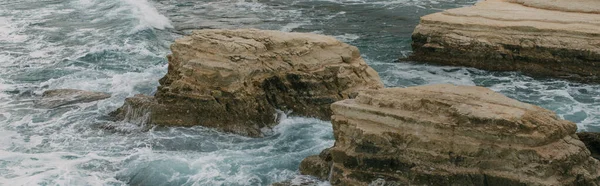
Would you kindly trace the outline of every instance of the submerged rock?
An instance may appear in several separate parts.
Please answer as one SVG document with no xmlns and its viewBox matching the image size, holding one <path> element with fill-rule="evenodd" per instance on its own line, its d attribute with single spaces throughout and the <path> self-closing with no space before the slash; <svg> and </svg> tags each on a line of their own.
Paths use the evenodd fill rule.
<svg viewBox="0 0 600 186">
<path fill-rule="evenodd" d="M 600 1 L 592 0 L 560 1 L 536 0 L 488 0 L 479 2 L 475 6 L 448 10 L 422 17 L 420 24 L 416 27 L 412 37 L 413 41 L 413 53 L 410 57 L 411 60 L 441 64 L 474 67 L 488 70 L 509 71 L 520 71 L 527 74 L 533 75 L 557 77 L 586 82 L 600 82 L 600 14 Z"/>
<path fill-rule="evenodd" d="M 336 101 L 349 98 L 359 90 L 383 88 L 382 84 L 377 73 L 363 61 L 357 48 L 339 41 L 331 37 L 307 33 L 289 33 L 274 31 L 245 29 L 241 30 L 205 30 L 195 31 L 190 35 L 177 40 L 171 47 L 173 54 L 168 56 L 169 64 L 167 75 L 161 79 L 156 95 L 152 98 L 138 97 L 128 98 L 124 106 L 114 113 L 119 119 L 125 119 L 128 113 L 139 113 L 138 109 L 146 109 L 149 114 L 148 122 L 159 125 L 174 126 L 190 126 L 199 125 L 216 128 L 228 132 L 251 136 L 261 136 L 261 128 L 269 128 L 277 123 L 277 110 L 293 111 L 293 115 L 313 117 L 328 120 L 331 115 L 330 104 Z"/>
<path fill-rule="evenodd" d="M 293 179 L 280 182 L 278 182 L 270 184 L 270 186 L 322 186 L 324 185 L 323 182 L 315 178 L 306 176 L 302 177 L 303 176 L 300 176 Z"/>
<path fill-rule="evenodd" d="M 445 85 L 430 85 L 410 88 L 390 88 L 378 90 L 368 90 L 359 94 L 356 99 L 343 100 L 332 104 L 335 145 L 317 160 L 313 156 L 303 161 L 301 167 L 321 168 L 320 164 L 332 164 L 324 170 L 302 171 L 321 178 L 327 174 L 331 174 L 329 181 L 334 185 L 497 185 L 505 186 L 520 185 L 597 185 L 600 181 L 600 163 L 592 157 L 584 144 L 576 136 L 576 124 L 560 119 L 552 112 L 537 106 L 516 101 L 486 88 L 480 87 Z"/>
<path fill-rule="evenodd" d="M 40 100 L 36 101 L 36 105 L 40 107 L 47 108 L 54 108 L 66 105 L 91 102 L 106 99 L 111 97 L 111 95 L 107 93 L 101 92 L 94 92 L 82 90 L 72 89 L 56 89 L 54 90 L 49 90 L 44 92 Z"/>
</svg>

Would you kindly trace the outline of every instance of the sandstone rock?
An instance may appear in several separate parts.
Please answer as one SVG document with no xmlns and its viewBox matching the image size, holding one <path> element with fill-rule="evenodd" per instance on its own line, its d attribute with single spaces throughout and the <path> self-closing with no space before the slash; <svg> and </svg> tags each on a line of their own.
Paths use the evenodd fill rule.
<svg viewBox="0 0 600 186">
<path fill-rule="evenodd" d="M 328 180 L 329 178 L 330 169 L 332 166 L 332 158 L 329 149 L 325 149 L 318 155 L 309 156 L 302 161 L 300 165 L 299 170 L 302 175 L 310 175 L 322 180 Z"/>
<path fill-rule="evenodd" d="M 482 87 L 443 85 L 430 85 L 410 88 L 390 88 L 378 90 L 368 90 L 359 94 L 356 99 L 343 100 L 332 104 L 335 145 L 329 151 L 333 164 L 330 182 L 334 185 L 498 185 L 504 186 L 521 185 L 597 185 L 600 181 L 600 163 L 589 155 L 590 153 L 576 135 L 576 124 L 560 119 L 552 112 L 539 107 L 514 100 Z"/>
<path fill-rule="evenodd" d="M 111 97 L 111 95 L 107 93 L 99 92 L 94 92 L 82 90 L 70 89 L 57 89 L 53 90 L 49 90 L 44 92 L 41 99 L 36 101 L 36 105 L 40 107 L 47 108 L 54 108 L 66 105 L 69 105 L 79 103 L 84 103 L 96 101 L 106 99 Z"/>
<path fill-rule="evenodd" d="M 269 186 L 319 186 L 324 185 L 318 179 L 306 176 L 297 176 L 297 177 L 293 179 L 275 183 L 273 183 Z"/>
<path fill-rule="evenodd" d="M 509 2 L 518 3 L 528 7 L 552 10 L 572 12 L 593 13 L 600 13 L 600 1 L 594 0 L 555 0 L 551 1 L 547 0 L 509 0 Z"/>
<path fill-rule="evenodd" d="M 591 153 L 594 158 L 599 159 L 600 159 L 600 133 L 590 132 L 579 132 L 581 133 L 577 133 L 577 134 L 579 138 L 586 146 Z"/>
<path fill-rule="evenodd" d="M 119 118 L 118 119 L 138 125 L 142 126 L 149 124 L 150 116 L 153 115 L 159 115 L 162 113 L 168 113 L 168 108 L 165 106 L 158 103 L 156 99 L 152 96 L 138 94 L 133 97 L 126 98 L 123 106 L 119 108 L 115 111 L 110 114 Z M 167 119 L 171 119 L 176 120 L 182 118 L 172 118 L 162 115 Z M 108 127 L 114 127 L 113 125 Z"/>
<path fill-rule="evenodd" d="M 414 29 L 412 46 L 414 52 L 409 59 L 419 61 L 448 65 L 469 66 L 488 70 L 509 71 L 519 71 L 532 75 L 557 77 L 586 82 L 600 82 L 600 25 L 600 1 L 592 0 L 560 1 L 534 0 L 485 0 L 471 7 L 452 9 L 422 17 L 419 25 Z"/>
<path fill-rule="evenodd" d="M 141 106 L 148 110 L 150 123 L 169 126 L 186 126 L 201 125 L 239 134 L 253 136 L 261 136 L 261 128 L 271 127 L 277 123 L 276 110 L 293 111 L 292 115 L 296 115 L 328 119 L 331 115 L 330 104 L 336 101 L 349 98 L 361 89 L 375 89 L 383 87 L 378 74 L 363 61 L 356 47 L 338 41 L 332 37 L 306 33 L 289 33 L 249 29 L 242 30 L 205 30 L 195 31 L 190 35 L 177 40 L 171 47 L 173 54 L 169 56 L 168 74 L 160 80 L 160 85 L 154 98 L 136 97 L 127 100 L 124 106 L 113 114 L 123 119 L 127 113 L 135 113 Z M 147 102 L 152 106 L 133 103 Z"/>
<path fill-rule="evenodd" d="M 319 184 L 314 182 L 308 182 L 294 183 L 288 180 L 288 181 L 279 182 L 271 184 L 270 186 L 319 186 Z"/>
</svg>

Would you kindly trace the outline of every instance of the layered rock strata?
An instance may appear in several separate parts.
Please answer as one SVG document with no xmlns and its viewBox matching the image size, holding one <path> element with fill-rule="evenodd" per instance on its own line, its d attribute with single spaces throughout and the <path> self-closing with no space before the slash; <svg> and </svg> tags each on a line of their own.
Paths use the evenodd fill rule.
<svg viewBox="0 0 600 186">
<path fill-rule="evenodd" d="M 449 65 L 474 67 L 488 70 L 507 71 L 520 71 L 531 75 L 556 77 L 585 82 L 600 82 L 600 7 L 600 2 L 595 0 L 556 1 L 536 0 L 487 0 L 478 3 L 474 6 L 447 10 L 422 17 L 420 24 L 416 27 L 412 37 L 413 41 L 413 53 L 409 59 L 418 61 Z"/>
<path fill-rule="evenodd" d="M 520 185 L 600 185 L 600 163 L 592 157 L 584 144 L 576 137 L 576 124 L 558 118 L 553 112 L 508 98 L 487 88 L 466 86 L 442 85 L 430 85 L 410 88 L 390 88 L 378 90 L 368 90 L 361 93 L 354 99 L 339 101 L 331 105 L 334 113 L 332 120 L 336 142 L 334 146 L 318 156 L 309 157 L 302 162 L 301 172 L 322 178 L 326 176 L 333 185 L 484 185 L 512 186 Z"/>
<path fill-rule="evenodd" d="M 113 114 L 121 119 L 134 120 L 141 116 L 146 116 L 149 123 L 170 126 L 189 126 L 200 125 L 249 136 L 261 136 L 261 129 L 271 127 L 277 123 L 277 110 L 290 111 L 295 115 L 329 119 L 331 115 L 330 104 L 336 101 L 352 97 L 358 90 L 383 88 L 382 84 L 377 73 L 365 63 L 356 47 L 341 42 L 332 37 L 306 33 L 289 33 L 274 31 L 243 29 L 241 30 L 199 30 L 178 40 L 171 46 L 172 54 L 168 56 L 169 63 L 167 75 L 160 80 L 160 85 L 154 97 L 142 96 L 128 98 L 123 106 Z"/>
</svg>

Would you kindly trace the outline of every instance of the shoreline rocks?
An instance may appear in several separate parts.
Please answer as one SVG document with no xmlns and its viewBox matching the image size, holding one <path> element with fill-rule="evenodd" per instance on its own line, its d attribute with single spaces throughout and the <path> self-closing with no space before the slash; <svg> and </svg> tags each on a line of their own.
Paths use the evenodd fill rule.
<svg viewBox="0 0 600 186">
<path fill-rule="evenodd" d="M 331 117 L 330 103 L 352 97 L 358 91 L 364 89 L 376 89 L 384 87 L 377 73 L 365 63 L 356 47 L 341 42 L 332 37 L 306 33 L 290 33 L 275 31 L 248 29 L 238 30 L 200 30 L 177 40 L 171 47 L 173 54 L 168 56 L 169 62 L 168 72 L 160 81 L 155 97 L 139 96 L 127 99 L 123 107 L 111 114 L 119 119 L 135 120 L 141 116 L 145 116 L 148 123 L 167 126 L 188 126 L 201 125 L 243 135 L 257 137 L 262 135 L 261 129 L 271 127 L 277 124 L 277 110 L 292 111 L 293 115 L 312 117 L 327 120 Z M 139 113 L 150 113 L 145 115 Z"/>
<path fill-rule="evenodd" d="M 336 141 L 334 146 L 318 156 L 311 156 L 303 161 L 301 167 L 320 170 L 301 170 L 302 173 L 321 178 L 330 174 L 329 181 L 334 185 L 367 185 L 372 184 L 395 185 L 498 185 L 506 186 L 523 185 L 600 185 L 600 162 L 590 156 L 590 152 L 576 134 L 576 124 L 560 119 L 552 112 L 540 107 L 513 100 L 486 88 L 480 87 L 445 85 L 429 85 L 406 88 L 391 88 L 363 91 L 354 99 L 339 101 L 331 105 L 333 111 L 332 122 Z"/>
<path fill-rule="evenodd" d="M 478 3 L 474 6 L 447 10 L 422 17 L 420 23 L 413 32 L 413 53 L 408 60 L 446 65 L 474 67 L 486 70 L 503 71 L 517 71 L 536 76 L 548 76 L 584 82 L 600 83 L 600 16 L 600 12 L 598 8 L 599 2 L 591 0 L 563 1 L 521 0 L 487 0 Z"/>
<path fill-rule="evenodd" d="M 36 101 L 36 106 L 44 108 L 54 108 L 62 106 L 80 103 L 85 103 L 97 101 L 109 98 L 112 96 L 108 93 L 100 92 L 95 92 L 82 90 L 72 89 L 55 89 L 53 90 L 48 90 L 43 93 L 41 99 Z"/>
<path fill-rule="evenodd" d="M 591 153 L 592 157 L 593 157 L 600 160 L 600 133 L 594 132 L 579 132 L 577 134 L 579 138 L 586 146 Z"/>
</svg>

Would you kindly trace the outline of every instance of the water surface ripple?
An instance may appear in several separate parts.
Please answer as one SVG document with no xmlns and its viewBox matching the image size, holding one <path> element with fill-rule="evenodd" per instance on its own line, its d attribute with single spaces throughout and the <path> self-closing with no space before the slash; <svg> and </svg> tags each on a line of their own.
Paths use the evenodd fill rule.
<svg viewBox="0 0 600 186">
<path fill-rule="evenodd" d="M 600 131 L 600 86 L 576 83 L 553 79 L 537 79 L 512 72 L 489 72 L 470 68 L 434 66 L 414 63 L 395 63 L 396 58 L 408 55 L 410 51 L 410 35 L 420 16 L 446 9 L 472 5 L 476 0 L 189 0 L 10 0 L 0 2 L 0 185 L 264 185 L 296 177 L 298 164 L 306 156 L 316 154 L 334 142 L 330 123 L 309 118 L 285 118 L 267 138 L 256 139 L 221 133 L 204 127 L 181 128 L 155 128 L 148 131 L 129 123 L 112 123 L 103 119 L 106 114 L 120 106 L 125 98 L 137 94 L 153 94 L 160 78 L 166 73 L 168 48 L 174 40 L 193 29 L 216 28 L 255 28 L 328 34 L 358 47 L 366 61 L 379 72 L 387 87 L 402 87 L 440 83 L 485 86 L 521 101 L 538 105 L 556 111 L 560 117 L 576 122 L 580 130 Z M 109 100 L 48 109 L 35 108 L 33 102 L 43 91 L 58 88 L 72 88 L 107 92 L 113 95 Z M 103 130 L 105 124 L 120 126 L 112 130 Z"/>
</svg>

